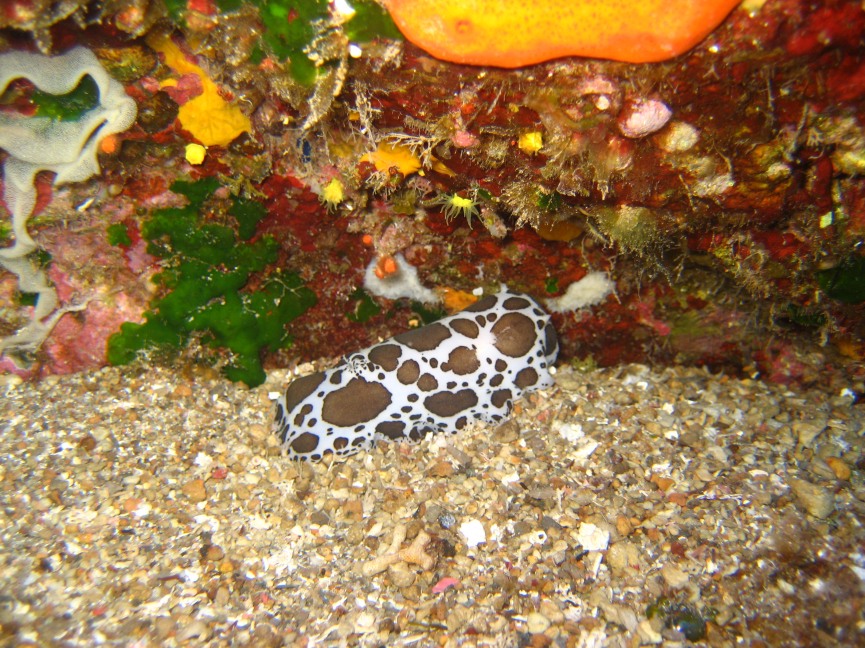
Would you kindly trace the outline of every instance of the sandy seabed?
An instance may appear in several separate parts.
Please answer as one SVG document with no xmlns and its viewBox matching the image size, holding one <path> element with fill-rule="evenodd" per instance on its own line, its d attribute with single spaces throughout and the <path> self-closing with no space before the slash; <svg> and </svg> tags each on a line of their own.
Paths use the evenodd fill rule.
<svg viewBox="0 0 865 648">
<path fill-rule="evenodd" d="M 287 460 L 271 432 L 272 398 L 289 381 L 287 372 L 275 372 L 264 386 L 249 391 L 210 372 L 139 366 L 23 383 L 5 376 L 0 395 L 0 646 L 592 646 L 683 645 L 693 642 L 714 646 L 865 645 L 865 406 L 844 389 L 798 391 L 782 386 L 709 374 L 701 369 L 632 366 L 581 373 L 560 369 L 556 387 L 518 402 L 513 419 L 499 426 L 478 425 L 457 435 L 428 438 L 418 445 L 388 444 L 346 460 L 312 465 Z"/>
</svg>

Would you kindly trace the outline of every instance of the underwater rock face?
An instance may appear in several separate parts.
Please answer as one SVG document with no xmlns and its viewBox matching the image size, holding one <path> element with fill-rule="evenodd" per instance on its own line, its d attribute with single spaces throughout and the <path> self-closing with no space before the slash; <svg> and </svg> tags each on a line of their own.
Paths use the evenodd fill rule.
<svg viewBox="0 0 865 648">
<path fill-rule="evenodd" d="M 260 201 L 266 213 L 247 232 L 253 242 L 271 235 L 279 259 L 251 276 L 247 293 L 272 280 L 278 266 L 299 273 L 319 304 L 285 330 L 294 346 L 261 353 L 264 368 L 348 353 L 445 314 L 428 305 L 378 295 L 363 284 L 365 267 L 386 273 L 402 257 L 435 294 L 468 295 L 505 283 L 540 300 L 559 298 L 591 272 L 605 272 L 616 285 L 615 297 L 575 313 L 553 313 L 563 359 L 605 365 L 631 361 L 694 364 L 801 383 L 834 366 L 861 376 L 865 263 L 860 243 L 865 227 L 865 66 L 861 54 L 865 14 L 860 4 L 842 0 L 773 0 L 744 3 L 692 50 L 660 63 L 634 64 L 571 56 L 522 68 L 468 68 L 436 59 L 399 37 L 388 15 L 371 0 L 344 3 L 249 0 L 229 12 L 225 3 L 118 2 L 66 20 L 49 10 L 56 53 L 73 43 L 89 47 L 139 107 L 138 123 L 98 156 L 103 172 L 91 180 L 52 191 L 49 174 L 41 174 L 31 232 L 51 276 L 69 279 L 58 295 L 62 307 L 100 299 L 100 328 L 122 319 L 134 322 L 172 287 L 149 280 L 171 267 L 140 235 L 161 207 L 180 207 L 169 188 L 176 179 L 219 181 L 218 192 L 201 207 L 203 223 L 234 222 L 225 210 L 234 196 Z M 35 374 L 89 368 L 105 362 L 104 348 L 80 355 L 70 331 L 80 328 L 83 339 L 104 340 L 92 306 L 70 319 L 32 356 Z M 27 324 L 35 299 L 17 292 L 13 276 L 0 276 L 0 333 L 7 335 Z M 17 12 L 10 31 L 0 17 L 0 49 L 33 51 L 39 25 Z M 19 81 L 7 90 L 8 106 L 28 109 L 32 91 Z M 220 126 L 210 148 L 195 147 L 193 125 Z M 154 9 L 173 28 L 171 46 L 148 26 Z M 63 253 L 71 227 L 88 233 L 86 249 Z M 110 253 L 111 264 L 79 266 L 72 260 Z M 607 18 L 596 36 L 612 38 L 623 23 Z M 543 19 L 542 3 L 529 3 L 525 21 Z M 209 360 L 231 365 L 232 350 L 220 347 Z M 226 106 L 240 112 L 242 128 L 232 128 Z M 639 8 L 627 12 L 628 28 L 639 24 Z M 605 16 L 629 3 L 603 2 Z M 22 0 L 15 7 L 47 7 L 52 3 Z M 150 32 L 131 46 L 124 34 Z M 447 313 L 457 310 L 453 298 L 440 302 Z M 487 17 L 479 10 L 470 18 L 480 25 Z M 121 228 L 129 242 L 111 242 Z M 4 357 L 0 369 L 19 371 Z M 4 246 L 12 240 L 0 223 Z M 73 0 L 53 5 L 84 6 Z"/>
<path fill-rule="evenodd" d="M 430 432 L 450 431 L 455 433 L 473 421 L 500 422 L 510 413 L 513 400 L 523 393 L 553 385 L 549 370 L 558 353 L 557 337 L 548 316 L 532 298 L 505 290 L 483 299 L 458 314 L 408 332 L 348 356 L 335 368 L 296 379 L 277 402 L 275 420 L 276 432 L 293 458 L 317 460 L 330 453 L 343 457 L 371 447 L 376 440 L 399 439 L 418 441 Z"/>
</svg>

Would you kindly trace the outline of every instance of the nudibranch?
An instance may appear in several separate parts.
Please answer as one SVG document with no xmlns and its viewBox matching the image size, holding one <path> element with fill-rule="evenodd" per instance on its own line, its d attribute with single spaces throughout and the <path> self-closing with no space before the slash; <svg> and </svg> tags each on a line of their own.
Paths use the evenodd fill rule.
<svg viewBox="0 0 865 648">
<path fill-rule="evenodd" d="M 670 59 L 691 49 L 715 29 L 741 0 L 382 0 L 397 26 L 407 39 L 437 58 L 457 63 L 515 68 L 566 56 L 579 56 L 640 63 Z"/>
<path fill-rule="evenodd" d="M 328 454 L 348 456 L 370 447 L 379 439 L 419 441 L 427 434 L 443 431 L 455 433 L 473 421 L 498 422 L 509 416 L 513 400 L 524 393 L 553 386 L 550 370 L 559 350 L 556 333 L 548 315 L 532 297 L 504 290 L 486 297 L 457 314 L 397 336 L 350 355 L 333 368 L 293 380 L 276 404 L 275 427 L 290 457 L 316 461 Z"/>
</svg>

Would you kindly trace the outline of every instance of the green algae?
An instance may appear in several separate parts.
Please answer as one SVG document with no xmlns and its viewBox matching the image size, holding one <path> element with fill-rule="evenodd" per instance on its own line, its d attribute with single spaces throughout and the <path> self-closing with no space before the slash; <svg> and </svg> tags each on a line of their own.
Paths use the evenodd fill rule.
<svg viewBox="0 0 865 648">
<path fill-rule="evenodd" d="M 178 351 L 196 337 L 209 347 L 228 350 L 229 360 L 222 370 L 229 379 L 243 382 L 252 387 L 263 383 L 265 375 L 261 362 L 263 353 L 289 347 L 292 341 L 286 325 L 316 303 L 316 296 L 296 274 L 281 270 L 271 272 L 251 289 L 251 279 L 277 260 L 278 247 L 274 238 L 266 236 L 253 240 L 256 224 L 265 215 L 264 207 L 253 201 L 236 198 L 222 223 L 204 219 L 201 212 L 204 202 L 220 187 L 217 179 L 209 178 L 195 182 L 176 181 L 170 188 L 188 199 L 186 207 L 157 209 L 142 227 L 142 236 L 148 243 L 148 252 L 163 260 L 163 269 L 152 280 L 162 289 L 144 316 L 144 323 L 127 322 L 108 340 L 108 361 L 115 365 L 130 363 L 143 351 L 151 349 Z"/>
<path fill-rule="evenodd" d="M 350 296 L 350 300 L 354 301 L 354 307 L 353 311 L 347 314 L 347 318 L 351 321 L 359 323 L 364 323 L 377 315 L 381 312 L 381 308 L 372 298 L 368 293 L 361 288 L 357 288 Z"/>
<path fill-rule="evenodd" d="M 817 272 L 818 283 L 823 291 L 831 298 L 844 303 L 857 304 L 865 301 L 865 256 L 851 255 L 845 259 L 834 268 Z"/>
<path fill-rule="evenodd" d="M 35 115 L 39 117 L 44 117 L 60 121 L 74 121 L 79 119 L 82 115 L 96 107 L 99 103 L 99 92 L 98 87 L 94 79 L 88 75 L 83 77 L 76 87 L 69 93 L 61 95 L 56 95 L 37 89 L 32 92 L 31 99 L 36 108 Z"/>
<path fill-rule="evenodd" d="M 127 227 L 122 223 L 114 223 L 106 228 L 107 238 L 109 245 L 127 247 L 133 243 L 129 235 Z"/>
<path fill-rule="evenodd" d="M 424 325 L 432 323 L 441 319 L 447 315 L 446 311 L 440 307 L 429 308 L 417 301 L 411 301 L 411 310 L 420 317 L 423 324 Z"/>
<path fill-rule="evenodd" d="M 319 68 L 334 63 L 316 60 L 315 48 L 327 40 L 329 33 L 335 33 L 340 16 L 332 15 L 329 0 L 250 0 L 246 3 L 242 0 L 216 0 L 216 7 L 221 14 L 236 12 L 243 8 L 244 4 L 250 4 L 257 8 L 261 25 L 261 40 L 251 53 L 251 62 L 258 64 L 269 54 L 288 64 L 289 71 L 294 80 L 305 86 L 312 86 L 318 78 Z M 349 3 L 355 12 L 340 25 L 347 39 L 353 42 L 367 42 L 380 37 L 395 39 L 403 39 L 386 10 L 373 0 L 353 0 Z M 186 25 L 189 11 L 187 0 L 163 0 L 169 17 L 176 25 Z"/>
<path fill-rule="evenodd" d="M 319 64 L 310 56 L 317 40 L 326 32 L 330 14 L 327 0 L 252 0 L 259 10 L 264 29 L 262 37 L 267 50 L 281 60 L 289 62 L 292 77 L 301 84 L 309 86 L 317 80 Z M 357 42 L 365 42 L 377 37 L 402 38 L 386 11 L 370 0 L 351 2 L 355 14 L 342 26 L 348 39 Z"/>
</svg>

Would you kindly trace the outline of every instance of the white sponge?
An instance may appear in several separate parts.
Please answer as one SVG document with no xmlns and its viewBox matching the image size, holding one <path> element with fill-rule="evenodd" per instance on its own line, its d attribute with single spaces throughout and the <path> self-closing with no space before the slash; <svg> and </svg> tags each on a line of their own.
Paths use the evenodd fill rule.
<svg viewBox="0 0 865 648">
<path fill-rule="evenodd" d="M 394 300 L 405 297 L 423 303 L 435 303 L 440 301 L 435 292 L 423 286 L 419 280 L 416 268 L 408 263 L 401 254 L 395 254 L 394 258 L 397 266 L 397 272 L 380 279 L 376 274 L 377 259 L 373 259 L 366 269 L 364 280 L 364 287 L 372 295 Z"/>
<path fill-rule="evenodd" d="M 56 311 L 58 302 L 56 292 L 47 280 L 44 270 L 38 269 L 25 257 L 38 247 L 25 228 L 36 202 L 35 175 L 41 171 L 55 172 L 54 184 L 84 181 L 100 171 L 97 158 L 98 146 L 105 137 L 128 129 L 136 119 L 137 109 L 134 100 L 127 95 L 122 85 L 109 76 L 91 51 L 77 46 L 62 56 L 52 57 L 24 52 L 8 52 L 0 55 L 0 94 L 17 78 L 27 79 L 42 91 L 56 95 L 67 94 L 76 88 L 82 78 L 89 75 L 96 83 L 99 93 L 99 104 L 74 121 L 62 121 L 13 113 L 0 113 L 0 147 L 9 154 L 3 166 L 5 188 L 3 197 L 11 213 L 15 242 L 11 247 L 0 249 L 0 264 L 18 277 L 20 290 L 39 294 L 30 324 L 16 334 L 0 340 L 0 351 L 33 351 L 41 345 L 64 310 Z"/>
<path fill-rule="evenodd" d="M 546 301 L 549 311 L 561 313 L 578 310 L 599 304 L 615 290 L 615 284 L 605 272 L 591 272 L 578 281 L 570 285 L 562 297 L 547 299 Z"/>
</svg>

